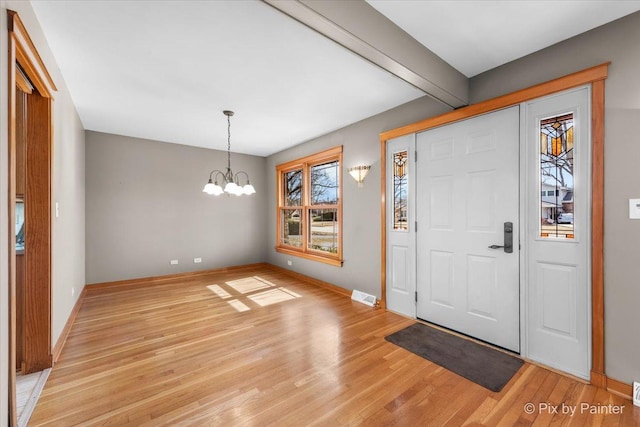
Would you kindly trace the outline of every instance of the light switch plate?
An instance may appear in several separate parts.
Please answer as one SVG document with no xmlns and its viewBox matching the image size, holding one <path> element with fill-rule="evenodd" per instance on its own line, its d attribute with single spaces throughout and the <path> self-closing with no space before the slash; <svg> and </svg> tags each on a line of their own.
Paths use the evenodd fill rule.
<svg viewBox="0 0 640 427">
<path fill-rule="evenodd" d="M 640 382 L 635 382 L 634 380 L 633 387 L 633 401 L 634 405 L 640 407 Z"/>
<path fill-rule="evenodd" d="M 640 199 L 629 199 L 629 218 L 632 219 L 640 219 Z"/>
</svg>

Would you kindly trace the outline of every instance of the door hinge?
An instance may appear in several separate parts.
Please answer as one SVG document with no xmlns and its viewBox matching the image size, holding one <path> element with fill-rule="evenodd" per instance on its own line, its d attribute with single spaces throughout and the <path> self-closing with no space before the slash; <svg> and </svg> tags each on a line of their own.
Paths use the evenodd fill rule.
<svg viewBox="0 0 640 427">
<path fill-rule="evenodd" d="M 415 232 L 417 232 L 418 226 L 418 225 L 417 221 L 414 221 L 414 228 Z"/>
<path fill-rule="evenodd" d="M 415 293 L 415 302 L 418 302 L 418 294 L 416 290 Z"/>
<path fill-rule="evenodd" d="M 414 162 L 417 162 L 417 151 L 418 150 L 414 151 Z"/>
</svg>

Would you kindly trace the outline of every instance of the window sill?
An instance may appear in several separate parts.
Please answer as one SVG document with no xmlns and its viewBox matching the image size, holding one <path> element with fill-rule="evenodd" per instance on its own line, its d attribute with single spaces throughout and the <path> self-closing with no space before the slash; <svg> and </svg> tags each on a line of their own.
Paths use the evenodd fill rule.
<svg viewBox="0 0 640 427">
<path fill-rule="evenodd" d="M 307 253 L 295 250 L 280 246 L 276 246 L 276 250 L 277 252 L 286 254 L 315 261 L 331 265 L 340 267 L 343 265 L 343 261 L 337 258 L 329 257 L 318 255 L 311 253 Z"/>
</svg>

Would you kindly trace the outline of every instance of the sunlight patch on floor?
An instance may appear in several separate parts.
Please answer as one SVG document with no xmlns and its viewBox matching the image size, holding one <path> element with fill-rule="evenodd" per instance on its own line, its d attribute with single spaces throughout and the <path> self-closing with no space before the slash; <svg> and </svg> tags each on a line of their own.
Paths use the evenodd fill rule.
<svg viewBox="0 0 640 427">
<path fill-rule="evenodd" d="M 236 299 L 235 299 L 227 302 L 227 303 L 239 312 L 249 311 L 251 309 L 247 305 Z"/>
<path fill-rule="evenodd" d="M 206 287 L 224 300 L 225 299 L 232 297 L 232 295 L 218 285 L 210 285 Z"/>
<path fill-rule="evenodd" d="M 243 312 L 251 310 L 249 302 L 256 304 L 261 307 L 263 307 L 303 297 L 302 296 L 283 287 L 279 287 L 275 284 L 258 276 L 252 276 L 225 282 L 222 284 L 212 284 L 205 287 L 225 301 L 238 312 Z"/>
<path fill-rule="evenodd" d="M 274 289 L 262 292 L 253 295 L 247 296 L 251 300 L 262 307 L 274 304 L 293 299 L 300 298 L 301 296 L 293 292 L 281 287 L 281 288 Z"/>
<path fill-rule="evenodd" d="M 226 282 L 226 284 L 242 294 L 247 294 L 259 290 L 275 286 L 275 285 L 269 283 L 255 278 L 256 277 L 249 277 L 247 278 L 239 279 L 231 281 Z"/>
</svg>

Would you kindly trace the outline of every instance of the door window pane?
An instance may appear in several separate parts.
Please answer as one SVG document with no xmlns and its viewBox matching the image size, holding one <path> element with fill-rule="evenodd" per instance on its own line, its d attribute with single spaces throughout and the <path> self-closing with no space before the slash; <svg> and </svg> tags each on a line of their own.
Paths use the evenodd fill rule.
<svg viewBox="0 0 640 427">
<path fill-rule="evenodd" d="M 394 230 L 408 230 L 408 155 L 407 150 L 394 153 L 393 158 L 393 213 L 394 219 L 393 226 Z"/>
<path fill-rule="evenodd" d="M 574 238 L 574 117 L 572 112 L 558 116 L 547 118 L 540 121 L 540 183 L 541 187 L 540 210 L 540 236 L 551 238 Z"/>
<path fill-rule="evenodd" d="M 311 205 L 330 204 L 337 204 L 339 198 L 338 194 L 339 184 L 339 161 L 333 161 L 331 162 L 312 166 L 310 169 L 311 179 Z"/>
<path fill-rule="evenodd" d="M 338 253 L 338 209 L 309 209 L 309 221 L 310 225 L 309 240 L 308 245 L 309 249 L 333 253 Z"/>
</svg>

